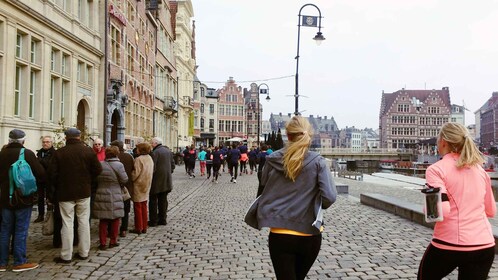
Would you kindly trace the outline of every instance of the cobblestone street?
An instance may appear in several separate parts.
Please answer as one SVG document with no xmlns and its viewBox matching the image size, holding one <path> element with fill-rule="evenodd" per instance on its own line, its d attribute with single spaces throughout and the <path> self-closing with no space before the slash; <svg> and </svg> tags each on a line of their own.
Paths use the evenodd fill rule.
<svg viewBox="0 0 498 280">
<path fill-rule="evenodd" d="M 102 251 L 98 249 L 97 221 L 92 219 L 92 246 L 88 260 L 75 260 L 69 265 L 55 264 L 52 259 L 59 255 L 59 250 L 51 247 L 51 236 L 42 236 L 40 224 L 31 224 L 28 246 L 29 260 L 40 263 L 40 268 L 28 272 L 16 273 L 10 271 L 0 274 L 2 279 L 273 279 L 273 272 L 267 248 L 267 229 L 257 231 L 244 224 L 243 217 L 247 208 L 255 197 L 257 186 L 257 174 L 240 176 L 235 184 L 229 182 L 228 174 L 224 172 L 217 185 L 202 177 L 188 179 L 183 170 L 183 166 L 178 166 L 174 174 L 174 190 L 168 197 L 170 204 L 168 216 L 168 225 L 149 228 L 148 233 L 140 235 L 128 233 L 127 237 L 119 239 L 120 246 Z M 318 258 L 309 274 L 309 279 L 415 279 L 417 267 L 431 236 L 432 230 L 388 213 L 362 205 L 357 197 L 350 195 L 339 195 L 337 202 L 325 213 L 325 229 L 321 251 Z M 383 186 L 336 178 L 337 182 L 350 183 L 350 193 L 357 195 L 363 191 L 381 190 Z M 496 260 L 491 273 L 491 278 L 498 279 L 498 263 Z M 456 279 L 454 274 L 447 279 Z M 133 226 L 133 215 L 129 223 Z"/>
</svg>

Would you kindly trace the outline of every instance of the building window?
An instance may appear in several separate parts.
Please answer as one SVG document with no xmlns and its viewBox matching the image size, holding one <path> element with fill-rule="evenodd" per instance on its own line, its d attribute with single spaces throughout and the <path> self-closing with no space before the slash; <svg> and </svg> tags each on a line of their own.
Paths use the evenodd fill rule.
<svg viewBox="0 0 498 280">
<path fill-rule="evenodd" d="M 409 104 L 398 104 L 397 109 L 398 112 L 409 112 Z"/>
<path fill-rule="evenodd" d="M 131 75 L 134 70 L 134 47 L 128 41 L 127 52 L 127 62 L 128 74 L 130 74 Z"/>
<path fill-rule="evenodd" d="M 21 89 L 22 73 L 22 69 L 20 66 L 16 66 L 16 75 L 15 79 L 14 96 L 14 114 L 15 116 L 19 116 L 20 114 L 20 105 Z"/>
<path fill-rule="evenodd" d="M 215 112 L 215 105 L 213 104 L 209 104 L 209 112 L 212 116 Z"/>
<path fill-rule="evenodd" d="M 68 76 L 69 72 L 68 74 L 69 64 L 68 66 L 69 60 L 69 55 L 65 54 L 63 54 L 61 62 L 61 74 L 65 76 Z"/>
<path fill-rule="evenodd" d="M 24 35 L 19 33 L 17 33 L 16 40 L 16 58 L 23 58 L 23 45 Z"/>
<path fill-rule="evenodd" d="M 203 115 L 204 114 L 205 108 L 205 107 L 204 103 L 201 103 L 200 111 Z"/>
<path fill-rule="evenodd" d="M 56 79 L 54 78 L 51 79 L 51 84 L 49 102 L 49 120 L 52 121 L 54 120 L 54 108 L 55 102 L 54 104 L 55 95 Z"/>
<path fill-rule="evenodd" d="M 120 48 L 121 42 L 120 37 L 121 39 L 121 34 L 120 32 L 115 26 L 111 25 L 111 53 L 110 55 L 112 63 L 113 61 L 116 65 L 120 66 L 121 65 L 120 60 Z"/>
<path fill-rule="evenodd" d="M 29 101 L 28 116 L 29 118 L 33 118 L 34 116 L 35 100 L 36 82 L 36 73 L 35 71 L 31 71 L 30 74 L 30 80 Z"/>
</svg>

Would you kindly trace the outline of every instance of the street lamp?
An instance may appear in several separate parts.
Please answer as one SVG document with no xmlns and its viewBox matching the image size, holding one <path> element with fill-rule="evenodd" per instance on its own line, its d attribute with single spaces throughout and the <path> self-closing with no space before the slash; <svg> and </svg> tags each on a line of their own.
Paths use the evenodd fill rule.
<svg viewBox="0 0 498 280">
<path fill-rule="evenodd" d="M 300 32 L 301 25 L 308 27 L 318 27 L 318 31 L 313 40 L 319 45 L 325 39 L 321 31 L 321 18 L 322 18 L 320 9 L 315 5 L 310 3 L 302 6 L 299 11 L 298 18 L 298 27 L 297 48 L 296 63 L 295 86 L 295 110 L 294 115 L 300 115 L 298 107 L 299 92 L 298 89 L 298 81 L 299 59 Z M 301 11 L 307 6 L 313 6 L 318 10 L 319 16 L 308 16 L 304 15 L 301 17 Z M 302 17 L 302 25 L 301 23 L 301 19 Z"/>
<path fill-rule="evenodd" d="M 260 96 L 261 94 L 265 94 L 267 95 L 266 100 L 268 101 L 270 100 L 269 93 L 269 88 L 267 84 L 263 83 L 259 85 L 258 85 L 257 104 L 258 111 L 257 116 L 258 116 L 257 133 L 257 146 L 259 149 L 260 145 L 260 132 L 261 122 L 260 113 L 261 115 L 260 106 Z M 264 86 L 267 88 L 262 88 L 260 87 Z"/>
</svg>

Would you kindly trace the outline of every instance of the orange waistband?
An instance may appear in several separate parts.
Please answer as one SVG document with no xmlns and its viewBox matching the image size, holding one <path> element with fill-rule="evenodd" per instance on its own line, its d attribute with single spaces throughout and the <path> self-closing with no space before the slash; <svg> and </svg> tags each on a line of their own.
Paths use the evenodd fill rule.
<svg viewBox="0 0 498 280">
<path fill-rule="evenodd" d="M 309 234 L 296 231 L 288 229 L 282 228 L 270 228 L 270 232 L 278 234 L 285 234 L 299 236 L 313 236 L 313 234 Z M 321 233 L 323 231 L 323 227 L 321 227 L 320 230 Z"/>
</svg>

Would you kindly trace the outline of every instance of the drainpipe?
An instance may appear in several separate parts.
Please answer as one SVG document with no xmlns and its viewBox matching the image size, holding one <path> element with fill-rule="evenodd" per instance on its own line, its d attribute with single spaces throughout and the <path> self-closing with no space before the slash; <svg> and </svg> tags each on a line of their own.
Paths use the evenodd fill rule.
<svg viewBox="0 0 498 280">
<path fill-rule="evenodd" d="M 108 0 L 104 0 L 105 10 L 104 20 L 105 20 L 104 43 L 104 73 L 105 71 L 104 80 L 104 113 L 103 111 L 104 119 L 103 124 L 104 122 L 103 131 L 103 137 L 104 145 L 106 146 L 108 145 L 107 132 L 107 99 L 108 81 L 109 77 L 108 76 L 108 43 L 109 21 Z"/>
<path fill-rule="evenodd" d="M 179 91 L 179 86 L 178 71 L 177 73 L 177 81 L 176 88 L 177 106 L 177 133 L 176 137 L 177 143 L 177 150 L 179 150 L 179 137 L 178 132 L 180 128 L 180 111 L 179 113 L 180 108 Z"/>
</svg>

